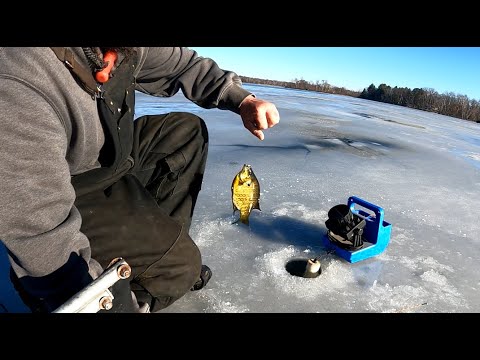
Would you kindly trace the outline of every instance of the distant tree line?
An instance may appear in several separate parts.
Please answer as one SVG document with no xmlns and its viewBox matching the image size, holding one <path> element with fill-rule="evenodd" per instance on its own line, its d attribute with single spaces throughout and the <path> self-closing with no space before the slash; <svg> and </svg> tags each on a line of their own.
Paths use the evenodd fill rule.
<svg viewBox="0 0 480 360">
<path fill-rule="evenodd" d="M 452 92 L 447 92 L 440 94 L 433 89 L 429 88 L 415 88 L 412 90 L 409 88 L 400 88 L 396 87 L 392 88 L 385 84 L 380 84 L 378 88 L 372 83 L 368 88 L 363 90 L 359 97 L 361 98 L 383 102 L 427 111 L 458 118 L 471 121 L 480 122 L 480 102 L 474 99 L 470 99 L 465 95 L 456 94 Z"/>
<path fill-rule="evenodd" d="M 480 123 L 480 102 L 474 99 L 470 99 L 465 95 L 456 94 L 452 92 L 446 92 L 441 94 L 430 88 L 405 88 L 391 87 L 385 84 L 380 84 L 378 88 L 373 84 L 361 92 L 349 90 L 343 87 L 339 87 L 329 84 L 326 80 L 318 81 L 314 83 L 301 79 L 295 79 L 289 82 L 256 78 L 244 76 L 240 76 L 243 82 L 247 83 L 268 85 L 335 94 L 344 95 L 382 102 L 413 108 Z"/>
<path fill-rule="evenodd" d="M 248 83 L 269 85 L 304 90 L 336 94 L 352 96 L 353 97 L 357 97 L 360 95 L 360 91 L 355 91 L 349 90 L 343 87 L 339 87 L 331 85 L 326 80 L 318 81 L 314 82 L 316 83 L 309 82 L 303 79 L 295 79 L 290 82 L 271 80 L 255 78 L 244 76 L 240 76 L 243 82 Z"/>
</svg>

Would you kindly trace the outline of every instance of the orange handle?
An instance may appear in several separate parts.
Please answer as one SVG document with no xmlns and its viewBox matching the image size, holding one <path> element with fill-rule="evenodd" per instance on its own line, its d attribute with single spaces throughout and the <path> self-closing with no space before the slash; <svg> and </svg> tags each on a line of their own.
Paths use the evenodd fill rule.
<svg viewBox="0 0 480 360">
<path fill-rule="evenodd" d="M 117 59 L 117 53 L 113 51 L 107 51 L 105 55 L 104 56 L 104 62 L 108 64 L 105 68 L 100 71 L 96 73 L 95 77 L 98 82 L 103 83 L 107 82 L 110 77 L 110 73 L 112 68 L 114 64 Z"/>
</svg>

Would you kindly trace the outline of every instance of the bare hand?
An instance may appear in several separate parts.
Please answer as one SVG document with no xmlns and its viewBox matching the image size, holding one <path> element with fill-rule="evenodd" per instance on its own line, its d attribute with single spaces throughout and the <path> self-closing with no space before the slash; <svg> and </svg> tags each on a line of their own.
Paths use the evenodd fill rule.
<svg viewBox="0 0 480 360">
<path fill-rule="evenodd" d="M 239 108 L 241 117 L 244 125 L 252 134 L 261 140 L 264 140 L 264 134 L 262 130 L 273 127 L 275 125 L 279 122 L 280 118 L 277 108 L 274 104 L 254 97 L 251 95 L 244 99 Z"/>
</svg>

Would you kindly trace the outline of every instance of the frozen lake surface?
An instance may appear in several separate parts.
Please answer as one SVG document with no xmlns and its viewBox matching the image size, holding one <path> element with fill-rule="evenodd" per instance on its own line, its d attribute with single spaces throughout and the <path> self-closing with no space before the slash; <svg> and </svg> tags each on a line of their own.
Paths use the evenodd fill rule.
<svg viewBox="0 0 480 360">
<path fill-rule="evenodd" d="M 273 87 L 245 84 L 258 97 L 275 102 L 282 118 L 277 126 L 265 132 L 265 141 L 260 141 L 245 130 L 239 116 L 227 111 L 202 109 L 189 102 L 180 94 L 170 98 L 156 98 L 137 93 L 136 116 L 174 111 L 188 111 L 196 113 L 206 121 L 210 136 L 209 156 L 203 185 L 193 219 L 191 234 L 202 252 L 203 260 L 212 270 L 213 276 L 205 289 L 187 294 L 163 312 L 169 313 L 190 312 L 213 313 L 261 312 L 311 312 L 480 312 L 478 264 L 480 260 L 480 226 L 478 204 L 480 197 L 480 124 L 402 107 L 349 97 Z M 352 264 L 325 249 L 322 242 L 329 208 L 344 203 L 353 195 L 384 208 L 385 220 L 393 226 L 388 248 L 378 256 Z M 238 217 L 238 211 L 233 217 L 230 186 L 235 175 L 245 163 L 251 165 L 260 183 L 260 211 L 252 210 L 249 227 L 241 223 L 232 224 Z M 285 264 L 294 257 L 320 257 L 323 273 L 315 279 L 293 277 L 285 269 Z"/>
<path fill-rule="evenodd" d="M 478 264 L 480 257 L 480 226 L 478 204 L 480 197 L 480 124 L 417 110 L 350 97 L 247 84 L 245 86 L 259 97 L 275 102 L 282 118 L 277 126 L 265 132 L 265 141 L 260 141 L 246 131 L 237 115 L 222 110 L 205 110 L 185 102 L 182 94 L 166 100 L 139 95 L 136 115 L 185 109 L 196 113 L 206 121 L 210 135 L 210 148 L 203 188 L 199 197 L 191 232 L 202 252 L 204 263 L 211 267 L 214 276 L 203 291 L 189 293 L 163 312 L 480 312 Z M 325 249 L 322 242 L 328 210 L 335 205 L 345 203 L 351 194 L 384 208 L 385 220 L 393 225 L 390 243 L 382 255 L 352 264 Z M 260 211 L 254 210 L 250 216 L 250 228 L 241 223 L 231 224 L 239 215 L 232 216 L 230 182 L 245 162 L 251 165 L 261 185 Z M 285 269 L 285 264 L 293 258 L 320 256 L 323 274 L 314 279 L 293 277 Z"/>
</svg>

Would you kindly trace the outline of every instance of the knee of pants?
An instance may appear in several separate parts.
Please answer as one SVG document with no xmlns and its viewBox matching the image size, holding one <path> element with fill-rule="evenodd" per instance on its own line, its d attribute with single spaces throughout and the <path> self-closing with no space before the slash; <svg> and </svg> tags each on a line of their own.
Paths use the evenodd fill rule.
<svg viewBox="0 0 480 360">
<path fill-rule="evenodd" d="M 191 289 L 200 276 L 202 262 L 200 252 L 197 246 L 183 228 L 179 238 L 175 243 L 160 260 L 149 266 L 147 270 L 133 280 L 149 292 L 155 298 L 156 310 L 166 307 L 181 297 Z"/>
<path fill-rule="evenodd" d="M 204 120 L 194 114 L 188 113 L 174 113 L 173 117 L 174 125 L 172 126 L 174 135 L 179 140 L 177 144 L 182 144 L 176 150 L 166 156 L 164 159 L 168 166 L 169 171 L 174 173 L 181 170 L 183 175 L 188 177 L 190 171 L 190 176 L 196 174 L 203 174 L 208 150 L 208 131 Z M 189 171 L 185 171 L 188 167 Z"/>
<path fill-rule="evenodd" d="M 185 129 L 189 133 L 196 137 L 201 137 L 204 143 L 208 143 L 208 130 L 206 125 L 203 119 L 196 115 L 191 113 L 186 112 L 178 113 L 179 121 L 181 122 L 180 126 Z"/>
</svg>

